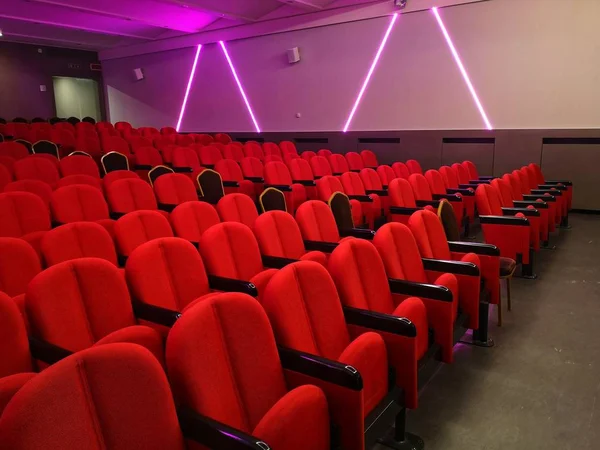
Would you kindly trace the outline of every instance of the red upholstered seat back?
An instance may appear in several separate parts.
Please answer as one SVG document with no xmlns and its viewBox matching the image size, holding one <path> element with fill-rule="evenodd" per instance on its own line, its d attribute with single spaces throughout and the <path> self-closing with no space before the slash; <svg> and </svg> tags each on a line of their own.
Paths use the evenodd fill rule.
<svg viewBox="0 0 600 450">
<path fill-rule="evenodd" d="M 12 180 L 12 176 L 14 164 L 16 160 L 14 157 L 6 155 L 0 153 L 0 165 L 7 169 L 10 176 Z"/>
<path fill-rule="evenodd" d="M 244 224 L 233 222 L 224 222 L 216 225 L 205 231 L 201 238 L 199 248 L 209 273 L 214 275 L 248 281 L 257 274 L 264 270 L 258 244 L 250 228 Z"/>
<path fill-rule="evenodd" d="M 182 146 L 188 146 L 194 144 L 195 141 L 193 136 L 188 135 L 178 134 L 176 137 L 176 144 Z"/>
<path fill-rule="evenodd" d="M 264 158 L 264 152 L 262 148 L 258 143 L 254 142 L 247 142 L 244 144 L 243 151 L 245 156 L 248 157 L 253 157 L 258 159 L 261 160 Z"/>
<path fill-rule="evenodd" d="M 281 141 L 279 145 L 283 155 L 288 154 L 298 154 L 296 147 L 294 143 L 290 141 Z"/>
<path fill-rule="evenodd" d="M 411 159 L 406 161 L 406 165 L 411 174 L 423 174 L 423 171 L 420 164 L 417 160 Z"/>
<path fill-rule="evenodd" d="M 134 250 L 129 257 L 126 264 L 126 276 L 133 298 L 146 303 L 176 311 L 181 311 L 191 302 L 209 292 L 208 280 L 202 259 L 196 248 L 188 240 L 172 237 L 156 239 L 141 245 Z"/>
<path fill-rule="evenodd" d="M 154 183 L 154 191 L 158 202 L 164 204 L 173 204 L 177 205 L 187 201 L 198 201 L 198 196 L 193 181 L 186 175 L 178 173 L 169 173 L 160 176 Z"/>
<path fill-rule="evenodd" d="M 102 191 L 102 184 L 101 179 L 92 176 L 81 174 L 74 175 L 69 175 L 60 179 L 59 180 L 56 186 L 57 189 L 66 186 L 77 184 L 81 185 L 81 184 L 90 186 Z"/>
<path fill-rule="evenodd" d="M 342 154 L 335 154 L 333 153 L 328 156 L 328 160 L 332 170 L 333 174 L 341 174 L 349 171 L 350 169 L 347 161 Z"/>
<path fill-rule="evenodd" d="M 218 133 L 214 135 L 215 142 L 216 141 L 224 145 L 226 145 L 232 142 L 232 139 L 228 134 L 224 133 Z"/>
<path fill-rule="evenodd" d="M 224 181 L 234 181 L 241 182 L 244 178 L 242 171 L 238 163 L 233 160 L 229 159 L 222 159 L 215 164 L 215 169 L 221 176 Z"/>
<path fill-rule="evenodd" d="M 503 215 L 502 210 L 502 200 L 498 191 L 491 185 L 482 184 L 477 187 L 475 194 L 476 202 L 478 210 L 481 215 Z"/>
<path fill-rule="evenodd" d="M 310 261 L 301 261 L 287 266 L 277 272 L 270 281 L 261 299 L 262 304 L 269 317 L 277 341 L 279 345 L 330 359 L 337 360 L 348 345 L 350 340 L 339 297 L 334 282 L 325 268 L 320 264 Z"/>
<path fill-rule="evenodd" d="M 106 197 L 111 210 L 115 212 L 126 213 L 138 210 L 155 210 L 158 208 L 154 193 L 149 184 L 138 178 L 125 178 L 113 182 L 106 188 Z"/>
<path fill-rule="evenodd" d="M 363 160 L 360 155 L 356 152 L 347 152 L 345 155 L 348 166 L 350 170 L 355 171 L 359 171 L 365 168 L 365 166 Z"/>
<path fill-rule="evenodd" d="M 9 156 L 17 160 L 27 157 L 29 153 L 26 147 L 22 144 L 17 142 L 11 141 L 5 142 L 0 142 L 0 155 Z"/>
<path fill-rule="evenodd" d="M 5 293 L 12 297 L 25 293 L 28 284 L 41 270 L 39 258 L 36 252 L 30 244 L 24 240 L 12 237 L 0 237 L 0 291 Z"/>
<path fill-rule="evenodd" d="M 241 293 L 226 293 L 200 302 L 192 307 L 176 322 L 167 339 L 167 362 L 169 375 L 176 400 L 202 414 L 241 430 L 250 433 L 269 410 L 287 391 L 274 337 L 266 314 L 260 304 L 253 298 Z"/>
<path fill-rule="evenodd" d="M 265 184 L 285 185 L 292 185 L 292 178 L 289 170 L 286 165 L 282 162 L 273 161 L 265 164 L 264 171 Z"/>
<path fill-rule="evenodd" d="M 153 145 L 151 139 L 140 136 L 129 136 L 125 139 L 128 141 L 131 148 L 132 153 L 136 153 L 137 149 L 137 148 L 144 147 L 150 147 Z"/>
<path fill-rule="evenodd" d="M 521 193 L 522 194 L 530 194 L 529 180 L 528 179 L 527 174 L 523 173 L 523 171 L 519 170 L 513 170 L 512 174 L 514 178 L 515 178 L 519 181 L 518 186 L 520 187 Z"/>
<path fill-rule="evenodd" d="M 32 232 L 50 230 L 50 217 L 48 209 L 43 200 L 37 195 L 27 192 L 7 192 L 0 194 L 0 236 L 19 237 Z"/>
<path fill-rule="evenodd" d="M 26 292 L 26 305 L 33 335 L 48 342 L 71 351 L 78 351 L 89 347 L 102 338 L 115 331 L 136 324 L 126 283 L 123 275 L 117 267 L 106 260 L 95 258 L 82 258 L 63 262 L 48 268 L 39 274 L 30 282 Z"/>
<path fill-rule="evenodd" d="M 507 173 L 502 177 L 506 182 L 510 184 L 513 199 L 518 201 L 523 199 L 523 196 L 520 184 L 520 181 L 518 177 L 512 174 Z"/>
<path fill-rule="evenodd" d="M 439 170 L 444 180 L 444 182 L 447 188 L 457 189 L 459 185 L 458 175 L 454 169 L 449 166 L 442 166 Z"/>
<path fill-rule="evenodd" d="M 318 149 L 317 155 L 323 157 L 328 158 L 328 156 L 332 154 L 331 150 L 327 149 L 320 149 L 319 151 Z"/>
<path fill-rule="evenodd" d="M 321 178 L 316 181 L 318 196 L 321 201 L 328 202 L 332 195 L 336 192 L 344 192 L 344 188 L 339 178 L 334 176 L 329 175 Z"/>
<path fill-rule="evenodd" d="M 135 172 L 127 170 L 115 170 L 117 171 L 112 171 L 106 174 L 102 179 L 105 191 L 107 191 L 110 185 L 114 182 L 118 180 L 125 179 L 140 179 L 139 175 Z"/>
<path fill-rule="evenodd" d="M 352 307 L 386 313 L 391 313 L 394 309 L 393 301 L 383 263 L 374 245 L 366 240 L 358 239 L 349 239 L 343 241 L 330 255 L 328 268 L 336 285 L 343 304 Z"/>
<path fill-rule="evenodd" d="M 99 170 L 97 165 L 91 157 L 82 155 L 72 155 L 60 160 L 59 167 L 61 173 L 63 177 L 70 175 L 80 175 L 78 174 L 88 175 L 96 178 L 100 178 Z"/>
<path fill-rule="evenodd" d="M 38 180 L 33 180 L 29 179 L 27 180 L 21 180 L 8 183 L 4 187 L 4 192 L 28 192 L 36 195 L 41 198 L 46 206 L 49 206 L 50 199 L 53 191 L 51 187 L 46 183 L 42 181 Z"/>
<path fill-rule="evenodd" d="M 34 157 L 26 157 L 15 162 L 13 169 L 15 180 L 32 179 L 43 181 L 52 186 L 56 185 L 60 177 L 56 165 L 44 158 Z"/>
<path fill-rule="evenodd" d="M 246 157 L 240 162 L 240 166 L 242 170 L 244 176 L 249 177 L 263 177 L 264 172 L 264 168 L 262 162 L 258 158 L 254 157 Z"/>
<path fill-rule="evenodd" d="M 260 248 L 261 254 L 265 255 L 298 259 L 305 253 L 305 249 L 300 230 L 292 215 L 283 211 L 270 211 L 261 214 L 255 222 L 253 229 Z"/>
<path fill-rule="evenodd" d="M 226 195 L 219 200 L 216 207 L 219 216 L 223 222 L 238 222 L 252 228 L 258 216 L 258 212 L 254 203 L 250 197 L 244 194 L 236 193 L 232 193 Z"/>
<path fill-rule="evenodd" d="M 281 157 L 283 156 L 279 147 L 276 143 L 270 142 L 264 142 L 262 145 L 263 150 L 265 156 L 271 155 L 275 155 Z"/>
<path fill-rule="evenodd" d="M 152 147 L 140 147 L 136 149 L 136 163 L 139 165 L 152 166 L 152 167 L 163 164 L 162 158 L 159 152 L 156 148 Z"/>
<path fill-rule="evenodd" d="M 405 179 L 408 179 L 411 173 L 405 163 L 400 162 L 396 162 L 392 164 L 392 168 L 394 171 L 397 177 Z"/>
<path fill-rule="evenodd" d="M 545 179 L 541 170 L 540 166 L 534 163 L 530 163 L 529 166 L 532 170 L 535 175 L 535 179 L 537 184 L 545 184 Z"/>
<path fill-rule="evenodd" d="M 44 260 L 47 266 L 51 266 L 69 260 L 88 257 L 101 258 L 117 266 L 117 257 L 113 241 L 106 228 L 98 224 L 91 222 L 73 222 L 53 229 L 44 235 L 41 245 L 41 249 Z"/>
<path fill-rule="evenodd" d="M 131 344 L 109 344 L 75 354 L 55 364 L 35 377 L 14 396 L 4 412 L 0 424 L 0 440 L 6 448 L 23 450 L 41 448 L 74 449 L 109 448 L 113 450 L 139 449 L 152 450 L 182 450 L 186 448 L 180 429 L 168 382 L 163 369 L 154 356 L 142 347 Z"/>
<path fill-rule="evenodd" d="M 476 167 L 474 163 L 470 161 L 466 161 L 462 162 L 462 166 L 466 169 L 468 173 L 470 178 L 474 180 L 478 179 L 479 175 Z"/>
<path fill-rule="evenodd" d="M 309 161 L 314 157 L 318 155 L 313 151 L 307 150 L 301 153 L 301 158 L 307 161 Z"/>
<path fill-rule="evenodd" d="M 132 251 L 140 245 L 153 239 L 164 237 L 173 237 L 173 233 L 168 220 L 164 215 L 157 211 L 143 210 L 128 213 L 117 220 L 114 227 L 115 239 L 119 254 L 126 256 L 130 255 Z"/>
<path fill-rule="evenodd" d="M 537 176 L 534 169 L 529 166 L 523 166 L 520 170 L 524 175 L 525 173 L 528 183 L 530 189 L 537 189 L 538 187 Z"/>
<path fill-rule="evenodd" d="M 443 177 L 439 171 L 431 169 L 426 172 L 424 176 L 429 184 L 430 189 L 432 194 L 446 194 L 446 188 Z"/>
<path fill-rule="evenodd" d="M 114 151 L 122 154 L 128 156 L 131 154 L 130 146 L 126 140 L 120 137 L 112 136 L 108 136 L 102 143 L 102 149 L 104 154 Z M 139 148 L 140 147 L 136 148 L 136 154 Z M 152 147 L 151 143 L 148 147 Z M 144 164 L 143 162 L 139 164 Z"/>
<path fill-rule="evenodd" d="M 345 172 L 340 177 L 342 185 L 346 194 L 351 195 L 366 195 L 365 188 L 361 179 L 360 175 L 354 172 Z"/>
<path fill-rule="evenodd" d="M 300 158 L 295 158 L 290 160 L 288 164 L 293 181 L 294 180 L 313 180 L 314 176 L 310 164 L 307 160 Z"/>
<path fill-rule="evenodd" d="M 490 181 L 491 186 L 499 193 L 503 208 L 504 207 L 513 207 L 513 200 L 512 189 L 509 181 L 508 181 L 503 178 L 496 178 Z"/>
<path fill-rule="evenodd" d="M 370 151 L 372 150 L 365 149 L 360 152 L 361 157 L 363 161 L 365 167 L 370 168 L 377 168 L 379 165 L 377 158 L 374 152 Z"/>
<path fill-rule="evenodd" d="M 218 148 L 212 145 L 208 145 L 199 148 L 196 151 L 198 155 L 200 163 L 203 165 L 213 166 L 219 161 L 223 159 L 223 156 Z"/>
<path fill-rule="evenodd" d="M 361 170 L 359 175 L 365 189 L 370 190 L 382 190 L 383 186 L 380 178 L 375 170 L 371 168 L 366 168 Z"/>
<path fill-rule="evenodd" d="M 243 151 L 243 147 L 240 146 L 233 143 L 229 143 L 231 144 L 226 145 L 223 154 L 224 158 L 238 162 L 242 160 L 245 156 Z"/>
<path fill-rule="evenodd" d="M 455 163 L 450 167 L 452 167 L 457 175 L 459 183 L 464 184 L 468 184 L 471 179 L 471 177 L 467 168 L 463 165 L 459 163 Z"/>
<path fill-rule="evenodd" d="M 281 156 L 274 154 L 267 154 L 264 158 L 264 163 L 265 165 L 270 162 L 283 162 L 283 158 Z"/>
<path fill-rule="evenodd" d="M 328 161 L 325 157 L 321 156 L 315 156 L 309 160 L 315 178 L 327 176 L 331 176 L 333 174 L 332 169 Z"/>
<path fill-rule="evenodd" d="M 195 201 L 181 203 L 171 212 L 170 217 L 171 223 L 176 236 L 194 242 L 199 242 L 201 235 L 210 227 L 220 222 L 219 216 L 215 208 L 210 203 Z"/>
<path fill-rule="evenodd" d="M 67 223 L 81 221 L 95 221 L 109 218 L 109 214 L 108 207 L 102 193 L 99 189 L 86 185 L 71 185 L 60 188 L 53 192 L 51 199 L 50 206 L 54 219 L 61 223 Z"/>
<path fill-rule="evenodd" d="M 388 223 L 381 227 L 376 233 L 373 243 L 377 249 L 383 261 L 387 275 L 391 278 L 407 280 L 417 282 L 428 282 L 423 266 L 417 243 L 411 231 L 406 225 L 399 223 Z"/>
<path fill-rule="evenodd" d="M 386 165 L 381 165 L 377 167 L 376 171 L 383 185 L 388 186 L 390 186 L 389 185 L 393 179 L 397 178 L 397 176 L 393 169 L 390 166 Z"/>
<path fill-rule="evenodd" d="M 299 206 L 295 217 L 301 231 L 303 239 L 316 241 L 333 242 L 338 242 L 340 237 L 336 222 L 332 212 L 326 203 L 314 200 L 308 201 Z"/>
<path fill-rule="evenodd" d="M 417 243 L 421 257 L 428 258 L 448 260 L 452 259 L 451 254 L 443 226 L 436 213 L 426 210 L 421 210 L 412 214 L 409 220 L 409 227 Z"/>
<path fill-rule="evenodd" d="M 391 206 L 414 208 L 417 206 L 413 189 L 409 181 L 403 178 L 395 178 L 390 183 L 388 187 L 388 192 Z"/>
<path fill-rule="evenodd" d="M 432 194 L 431 189 L 427 180 L 423 175 L 419 174 L 411 174 L 408 179 L 409 183 L 410 183 L 414 193 L 416 200 L 425 200 L 432 201 Z"/>
<path fill-rule="evenodd" d="M 172 164 L 174 168 L 183 168 L 195 170 L 199 169 L 201 167 L 200 162 L 198 156 L 194 150 L 190 148 L 186 147 L 176 147 L 173 152 L 172 157 Z"/>
<path fill-rule="evenodd" d="M 163 127 L 160 129 L 160 133 L 163 135 L 173 135 L 177 134 L 177 130 L 173 127 Z"/>
<path fill-rule="evenodd" d="M 16 303 L 4 292 L 0 292 L 0 352 L 3 356 L 0 360 L 0 378 L 19 373 L 31 372 L 32 368 L 31 357 L 27 333 L 21 312 L 19 310 Z"/>
</svg>

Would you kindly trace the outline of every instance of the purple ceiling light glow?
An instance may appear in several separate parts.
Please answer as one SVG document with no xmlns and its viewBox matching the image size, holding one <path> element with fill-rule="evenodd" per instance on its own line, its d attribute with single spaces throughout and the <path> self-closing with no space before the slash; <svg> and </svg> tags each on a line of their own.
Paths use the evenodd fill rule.
<svg viewBox="0 0 600 450">
<path fill-rule="evenodd" d="M 437 7 L 433 7 L 432 11 L 444 36 L 457 65 L 470 92 L 484 122 L 488 130 L 493 130 L 492 124 L 490 123 L 473 85 L 456 49 L 439 13 Z"/>
<path fill-rule="evenodd" d="M 242 96 L 255 127 L 257 133 L 261 132 L 260 128 L 256 120 L 247 97 L 245 93 L 241 83 L 239 79 L 233 64 L 228 53 L 224 42 L 219 40 L 219 43 L 229 64 L 232 73 Z"/>
<path fill-rule="evenodd" d="M 398 17 L 398 13 L 394 13 L 390 22 L 390 23 L 372 63 L 369 71 L 364 81 L 361 89 L 356 99 L 343 130 L 344 133 L 347 132 L 351 122 L 360 102 L 381 55 L 382 52 L 385 46 L 394 24 Z"/>
<path fill-rule="evenodd" d="M 176 131 L 179 132 L 181 124 L 185 111 L 186 106 L 188 99 L 189 93 L 191 88 L 195 73 L 198 60 L 202 45 L 198 45 L 197 48 L 192 68 L 190 74 L 185 94 L 182 104 L 178 120 L 176 127 Z"/>
</svg>

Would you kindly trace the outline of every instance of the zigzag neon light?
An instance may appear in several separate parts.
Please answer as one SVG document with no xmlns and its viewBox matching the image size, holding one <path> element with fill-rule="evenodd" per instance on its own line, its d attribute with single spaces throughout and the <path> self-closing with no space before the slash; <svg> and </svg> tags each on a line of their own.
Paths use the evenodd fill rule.
<svg viewBox="0 0 600 450">
<path fill-rule="evenodd" d="M 176 131 L 179 132 L 181 124 L 185 111 L 188 99 L 189 93 L 191 88 L 195 73 L 198 60 L 202 45 L 198 45 L 197 48 L 192 68 L 190 74 L 184 98 L 182 104 L 178 120 L 176 127 Z"/>
</svg>

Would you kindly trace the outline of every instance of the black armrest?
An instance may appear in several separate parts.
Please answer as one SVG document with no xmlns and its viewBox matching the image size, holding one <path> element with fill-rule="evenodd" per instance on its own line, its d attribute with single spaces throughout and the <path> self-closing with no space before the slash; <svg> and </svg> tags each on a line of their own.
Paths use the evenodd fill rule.
<svg viewBox="0 0 600 450">
<path fill-rule="evenodd" d="M 410 215 L 417 211 L 421 210 L 423 208 L 414 208 L 402 207 L 390 206 L 390 212 L 391 214 Z"/>
<path fill-rule="evenodd" d="M 554 196 L 550 195 L 546 196 L 547 195 L 534 195 L 526 194 L 521 197 L 526 200 L 531 200 L 531 201 L 539 199 L 543 200 L 545 202 L 556 202 L 556 198 Z"/>
<path fill-rule="evenodd" d="M 424 269 L 439 272 L 445 272 L 459 275 L 474 276 L 479 276 L 480 272 L 478 266 L 473 263 L 467 262 L 447 260 L 441 260 L 425 258 L 422 258 Z"/>
<path fill-rule="evenodd" d="M 169 327 L 172 327 L 181 316 L 181 313 L 176 311 L 153 305 L 134 300 L 132 303 L 134 314 L 137 318 Z"/>
<path fill-rule="evenodd" d="M 34 359 L 42 361 L 49 364 L 53 364 L 71 355 L 73 352 L 45 341 L 29 336 L 29 345 L 31 354 Z"/>
<path fill-rule="evenodd" d="M 193 171 L 194 170 L 190 167 L 179 167 L 173 166 L 173 171 L 177 173 L 192 173 Z"/>
<path fill-rule="evenodd" d="M 431 194 L 435 201 L 436 200 L 446 199 L 450 201 L 457 202 L 461 202 L 462 200 L 463 199 L 455 194 Z"/>
<path fill-rule="evenodd" d="M 354 228 L 348 229 L 339 230 L 340 237 L 346 237 L 350 236 L 363 239 L 372 240 L 375 235 L 375 231 L 371 230 L 359 228 Z"/>
<path fill-rule="evenodd" d="M 461 253 L 473 253 L 481 255 L 492 256 L 500 256 L 500 251 L 498 247 L 494 245 L 472 242 L 464 242 L 448 241 L 448 244 L 451 251 Z"/>
<path fill-rule="evenodd" d="M 416 205 L 421 207 L 428 206 L 432 206 L 436 208 L 439 207 L 440 201 L 438 200 L 431 200 L 433 201 L 425 200 L 416 200 Z"/>
<path fill-rule="evenodd" d="M 416 327 L 409 319 L 371 311 L 344 306 L 343 309 L 346 322 L 353 325 L 360 326 L 374 330 L 381 331 L 408 337 L 417 337 L 417 332 Z"/>
<path fill-rule="evenodd" d="M 202 164 L 203 167 L 210 169 L 214 169 L 215 165 L 213 164 Z"/>
<path fill-rule="evenodd" d="M 572 181 L 566 180 L 545 180 L 545 183 L 548 184 L 563 184 L 567 186 L 572 186 Z"/>
<path fill-rule="evenodd" d="M 537 209 L 548 209 L 549 205 L 545 202 L 533 201 L 513 201 L 513 203 L 514 207 L 521 208 L 525 208 L 528 206 L 534 206 L 536 210 Z"/>
<path fill-rule="evenodd" d="M 209 287 L 212 289 L 225 292 L 242 292 L 254 297 L 258 296 L 257 288 L 253 283 L 246 281 L 212 275 L 208 275 Z"/>
<path fill-rule="evenodd" d="M 344 172 L 333 172 L 332 170 L 332 175 L 334 176 L 338 176 L 338 177 L 344 174 L 342 173 Z"/>
<path fill-rule="evenodd" d="M 299 184 L 305 186 L 312 187 L 316 186 L 316 184 L 314 180 L 293 180 L 291 181 L 295 184 Z"/>
<path fill-rule="evenodd" d="M 144 165 L 136 164 L 134 167 L 135 170 L 150 170 L 154 167 L 151 165 Z"/>
<path fill-rule="evenodd" d="M 292 187 L 288 185 L 274 185 L 268 184 L 270 185 L 265 184 L 265 189 L 270 188 L 274 188 L 279 190 L 283 192 L 290 192 L 292 191 Z"/>
<path fill-rule="evenodd" d="M 265 443 L 250 435 L 204 416 L 203 416 L 188 408 L 179 407 L 177 411 L 179 423 L 181 429 L 184 437 L 204 445 L 209 448 L 235 450 L 270 450 L 270 447 Z"/>
<path fill-rule="evenodd" d="M 497 178 L 494 176 L 478 176 L 479 180 L 491 180 Z"/>
<path fill-rule="evenodd" d="M 447 191 L 450 194 L 460 194 L 464 196 L 474 196 L 475 194 L 473 190 L 465 188 L 466 189 L 462 189 L 448 188 Z"/>
<path fill-rule="evenodd" d="M 542 195 L 546 193 L 551 193 L 551 195 L 556 196 L 562 196 L 562 192 L 558 190 L 554 189 L 533 189 L 532 188 L 531 193 L 534 194 Z"/>
<path fill-rule="evenodd" d="M 367 195 L 348 195 L 348 198 L 352 200 L 357 200 L 360 202 L 373 202 L 373 199 L 371 198 Z"/>
<path fill-rule="evenodd" d="M 244 177 L 245 180 L 248 180 L 254 183 L 264 183 L 264 179 L 261 177 Z"/>
<path fill-rule="evenodd" d="M 281 257 L 262 255 L 262 261 L 264 266 L 266 267 L 280 269 L 288 265 L 300 261 L 296 259 L 294 259 Z"/>
<path fill-rule="evenodd" d="M 393 279 L 389 278 L 388 281 L 391 292 L 397 294 L 420 297 L 428 299 L 444 301 L 449 302 L 453 302 L 452 292 L 447 287 L 430 284 L 420 283 L 405 280 Z"/>
<path fill-rule="evenodd" d="M 467 184 L 459 183 L 459 188 L 462 189 L 475 189 L 482 183 L 474 184 Z"/>
<path fill-rule="evenodd" d="M 280 360 L 283 368 L 297 372 L 357 391 L 360 391 L 363 387 L 363 381 L 361 375 L 354 367 L 341 363 L 314 355 L 282 347 L 278 347 Z"/>
<path fill-rule="evenodd" d="M 110 212 L 109 217 L 114 220 L 118 220 L 121 217 L 127 213 L 115 212 Z"/>
<path fill-rule="evenodd" d="M 223 180 L 223 187 L 235 187 L 235 188 L 239 187 L 239 182 L 230 180 Z"/>
<path fill-rule="evenodd" d="M 321 251 L 327 253 L 331 253 L 339 245 L 338 243 L 321 241 L 304 240 L 304 245 L 306 250 L 313 251 Z"/>
<path fill-rule="evenodd" d="M 544 185 L 538 185 L 538 188 L 541 189 L 556 189 L 561 191 L 565 191 L 569 189 L 565 186 L 550 184 L 546 184 Z"/>
<path fill-rule="evenodd" d="M 350 172 L 356 173 L 360 173 L 360 170 L 362 169 L 350 169 Z"/>
<path fill-rule="evenodd" d="M 490 184 L 490 181 L 492 180 L 487 180 L 480 179 L 476 180 L 469 180 L 469 184 L 477 184 L 475 185 L 484 184 Z"/>
<path fill-rule="evenodd" d="M 514 215 L 518 213 L 521 213 L 526 216 L 538 217 L 540 216 L 540 212 L 534 209 L 522 208 L 504 208 L 503 206 L 502 211 L 504 215 Z"/>
<path fill-rule="evenodd" d="M 158 203 L 158 207 L 159 209 L 170 213 L 171 212 L 174 210 L 177 205 L 174 204 L 170 204 Z"/>
<path fill-rule="evenodd" d="M 505 225 L 518 226 L 529 226 L 529 221 L 525 218 L 510 216 L 495 216 L 489 215 L 487 216 L 480 216 L 480 223 L 483 224 Z"/>
<path fill-rule="evenodd" d="M 389 195 L 387 190 L 366 190 L 366 193 L 369 194 L 375 194 L 381 196 L 387 196 Z"/>
</svg>

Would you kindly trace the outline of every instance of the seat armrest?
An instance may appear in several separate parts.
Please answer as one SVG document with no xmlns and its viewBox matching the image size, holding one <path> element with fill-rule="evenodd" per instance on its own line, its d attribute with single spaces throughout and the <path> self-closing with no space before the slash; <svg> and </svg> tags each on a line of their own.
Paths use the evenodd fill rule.
<svg viewBox="0 0 600 450">
<path fill-rule="evenodd" d="M 521 213 L 526 216 L 536 217 L 540 217 L 540 212 L 534 209 L 522 208 L 504 208 L 503 206 L 502 211 L 504 215 L 514 215 L 518 213 Z"/>
<path fill-rule="evenodd" d="M 447 287 L 443 286 L 415 282 L 404 280 L 388 278 L 389 287 L 392 293 L 397 294 L 420 297 L 429 299 L 449 302 L 453 302 L 452 292 Z"/>
<path fill-rule="evenodd" d="M 264 183 L 264 178 L 260 177 L 247 177 L 247 176 L 243 178 L 254 183 Z"/>
<path fill-rule="evenodd" d="M 367 188 L 366 193 L 369 194 L 375 194 L 381 196 L 388 196 L 388 191 L 386 190 L 368 190 Z"/>
<path fill-rule="evenodd" d="M 567 186 L 561 185 L 549 184 L 545 184 L 543 185 L 538 185 L 538 188 L 541 189 L 556 189 L 561 191 L 565 191 L 568 190 Z"/>
<path fill-rule="evenodd" d="M 150 170 L 154 167 L 151 165 L 145 165 L 137 164 L 134 166 L 134 170 Z"/>
<path fill-rule="evenodd" d="M 463 242 L 449 241 L 448 243 L 449 247 L 452 252 L 463 253 L 474 253 L 479 255 L 492 256 L 500 257 L 500 251 L 498 247 L 494 245 L 481 243 L 471 242 Z"/>
<path fill-rule="evenodd" d="M 473 190 L 466 188 L 462 188 L 458 189 L 454 188 L 448 188 L 447 191 L 450 194 L 460 194 L 464 196 L 474 196 L 475 194 Z"/>
<path fill-rule="evenodd" d="M 529 221 L 525 218 L 510 216 L 496 216 L 489 215 L 487 216 L 479 216 L 481 224 L 503 225 L 520 226 L 529 226 Z"/>
<path fill-rule="evenodd" d="M 351 200 L 356 200 L 360 202 L 366 203 L 373 202 L 373 199 L 367 195 L 348 195 L 348 198 Z"/>
<path fill-rule="evenodd" d="M 513 201 L 513 203 L 514 207 L 519 208 L 525 208 L 528 206 L 534 206 L 536 210 L 537 209 L 548 209 L 549 207 L 547 203 L 542 201 L 543 202 L 537 201 Z"/>
<path fill-rule="evenodd" d="M 375 231 L 367 229 L 357 228 L 353 228 L 351 229 L 347 229 L 339 230 L 340 237 L 354 237 L 363 239 L 372 240 L 375 235 Z"/>
<path fill-rule="evenodd" d="M 416 205 L 421 207 L 428 206 L 432 206 L 436 208 L 439 207 L 440 203 L 440 201 L 438 200 L 416 200 Z"/>
<path fill-rule="evenodd" d="M 344 306 L 343 308 L 345 319 L 348 324 L 359 326 L 373 330 L 386 332 L 407 337 L 416 337 L 417 333 L 416 326 L 408 319 L 404 317 L 399 317 L 387 314 Z"/>
<path fill-rule="evenodd" d="M 469 184 L 477 184 L 475 185 L 484 184 L 490 184 L 490 181 L 492 180 L 477 179 L 479 180 L 469 180 Z"/>
<path fill-rule="evenodd" d="M 446 199 L 450 201 L 457 202 L 461 202 L 462 200 L 463 199 L 455 194 L 432 194 L 433 199 L 436 200 Z"/>
<path fill-rule="evenodd" d="M 134 314 L 137 318 L 154 323 L 170 327 L 172 327 L 181 316 L 180 312 L 134 300 L 132 303 Z"/>
<path fill-rule="evenodd" d="M 478 176 L 479 180 L 492 180 L 498 177 L 492 176 Z"/>
<path fill-rule="evenodd" d="M 566 186 L 572 186 L 572 181 L 568 180 L 545 180 L 545 183 L 548 184 L 563 184 Z"/>
<path fill-rule="evenodd" d="M 275 256 L 261 255 L 263 264 L 266 267 L 280 269 L 288 265 L 299 261 L 300 260 L 289 258 L 279 257 Z"/>
<path fill-rule="evenodd" d="M 239 182 L 231 180 L 223 180 L 222 183 L 223 183 L 223 187 L 231 187 L 238 188 L 239 186 Z"/>
<path fill-rule="evenodd" d="M 392 214 L 407 215 L 411 215 L 415 212 L 420 210 L 423 208 L 414 208 L 402 207 L 390 206 L 390 213 Z"/>
<path fill-rule="evenodd" d="M 225 292 L 239 292 L 247 294 L 254 297 L 258 297 L 258 292 L 256 286 L 252 283 L 248 281 L 241 280 L 223 277 L 212 275 L 208 275 L 209 287 L 212 289 Z"/>
<path fill-rule="evenodd" d="M 114 220 L 118 220 L 118 219 L 126 214 L 127 213 L 117 212 L 110 212 L 109 217 Z"/>
<path fill-rule="evenodd" d="M 302 352 L 279 346 L 279 355 L 283 368 L 297 372 L 357 391 L 363 390 L 363 381 L 359 372 L 352 366 L 318 356 Z"/>
<path fill-rule="evenodd" d="M 170 213 L 171 212 L 174 210 L 177 205 L 174 204 L 170 204 L 158 203 L 158 207 L 159 209 Z"/>
<path fill-rule="evenodd" d="M 304 240 L 304 245 L 306 250 L 313 251 L 320 251 L 326 253 L 331 253 L 339 245 L 338 243 L 321 241 Z"/>
<path fill-rule="evenodd" d="M 539 195 L 525 194 L 522 196 L 524 200 L 527 200 L 534 201 L 538 199 L 542 200 L 545 202 L 556 202 L 556 198 L 552 195 Z"/>
<path fill-rule="evenodd" d="M 459 188 L 462 189 L 476 189 L 481 183 L 476 184 L 460 183 L 459 184 Z"/>
<path fill-rule="evenodd" d="M 40 339 L 30 336 L 29 339 L 29 345 L 31 354 L 33 359 L 39 360 L 49 364 L 53 364 L 71 355 L 73 352 Z"/>
<path fill-rule="evenodd" d="M 299 184 L 303 186 L 312 187 L 316 186 L 316 184 L 314 180 L 293 180 L 291 181 L 295 184 Z"/>
<path fill-rule="evenodd" d="M 264 442 L 250 435 L 209 418 L 201 415 L 189 408 L 179 407 L 177 413 L 180 427 L 185 438 L 192 440 L 199 443 L 208 448 L 216 448 L 232 450 L 270 450 L 270 447 Z"/>
<path fill-rule="evenodd" d="M 203 167 L 214 170 L 215 164 L 201 164 L 202 166 Z"/>
<path fill-rule="evenodd" d="M 456 275 L 479 276 L 480 272 L 478 266 L 473 263 L 467 262 L 448 260 L 440 260 L 436 259 L 422 258 L 423 265 L 425 270 L 440 272 L 451 273 Z"/>
<path fill-rule="evenodd" d="M 546 193 L 551 193 L 551 195 L 556 196 L 562 196 L 562 192 L 558 190 L 553 188 L 554 189 L 532 189 L 531 192 L 533 194 L 542 195 Z"/>
<path fill-rule="evenodd" d="M 292 191 L 292 187 L 288 185 L 279 185 L 269 184 L 265 184 L 264 188 L 266 189 L 269 188 L 274 188 L 279 190 L 283 192 L 290 192 Z"/>
<path fill-rule="evenodd" d="M 173 170 L 176 173 L 192 173 L 193 171 L 194 170 L 190 167 L 175 167 L 174 165 Z"/>
</svg>

